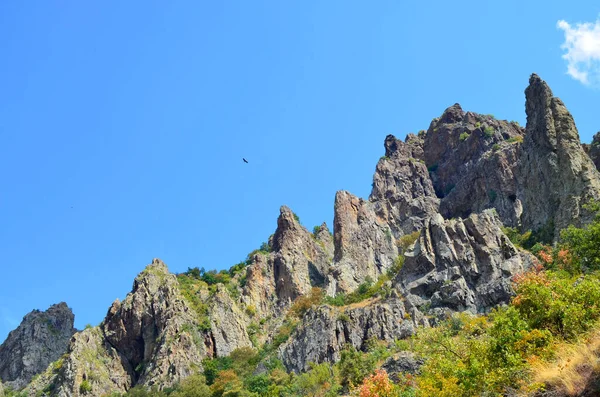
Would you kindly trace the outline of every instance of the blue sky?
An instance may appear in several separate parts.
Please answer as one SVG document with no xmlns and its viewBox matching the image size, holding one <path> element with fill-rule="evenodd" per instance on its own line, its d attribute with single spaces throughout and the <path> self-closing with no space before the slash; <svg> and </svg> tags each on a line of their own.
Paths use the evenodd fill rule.
<svg viewBox="0 0 600 397">
<path fill-rule="evenodd" d="M 458 102 L 466 109 L 524 123 L 524 90 L 531 72 L 539 73 L 574 114 L 583 141 L 588 142 L 600 126 L 597 116 L 600 95 L 597 73 L 600 56 L 600 6 L 597 2 L 447 1 L 257 1 L 97 2 L 60 1 L 0 3 L 0 206 L 0 251 L 2 255 L 0 294 L 0 342 L 32 308 L 44 310 L 54 302 L 65 301 L 74 309 L 77 327 L 100 323 L 113 299 L 125 297 L 136 274 L 154 257 L 161 257 L 175 273 L 192 266 L 222 269 L 241 261 L 275 230 L 280 205 L 289 205 L 309 229 L 325 220 L 331 225 L 335 191 L 343 189 L 367 198 L 376 162 L 383 153 L 383 140 L 389 132 L 401 137 L 424 128 L 447 107 Z"/>
</svg>

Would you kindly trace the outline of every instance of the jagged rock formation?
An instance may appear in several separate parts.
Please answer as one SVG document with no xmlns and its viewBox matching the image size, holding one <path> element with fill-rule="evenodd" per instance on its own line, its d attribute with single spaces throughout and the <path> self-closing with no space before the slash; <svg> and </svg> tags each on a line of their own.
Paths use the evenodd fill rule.
<svg viewBox="0 0 600 397">
<path fill-rule="evenodd" d="M 424 157 L 432 179 L 433 184 L 438 196 L 442 198 L 440 205 L 440 213 L 445 217 L 466 217 L 472 213 L 481 211 L 487 208 L 495 208 L 505 224 L 516 226 L 522 211 L 520 203 L 516 199 L 516 186 L 513 168 L 516 164 L 518 145 L 525 131 L 515 123 L 497 120 L 492 116 L 463 111 L 459 104 L 455 104 L 446 110 L 441 117 L 432 121 L 424 140 Z"/>
<path fill-rule="evenodd" d="M 592 142 L 588 145 L 583 145 L 586 152 L 592 160 L 597 169 L 600 169 L 600 131 L 593 136 Z"/>
<path fill-rule="evenodd" d="M 424 160 L 423 145 L 424 141 L 422 137 L 408 134 L 405 143 L 391 135 L 387 136 L 384 143 L 386 155 L 379 160 L 373 180 L 373 188 L 369 200 L 374 204 L 375 212 L 378 217 L 386 221 L 395 237 L 411 233 L 423 227 L 425 219 L 438 212 L 439 201 L 437 197 Z"/>
<path fill-rule="evenodd" d="M 297 298 L 308 293 L 315 286 L 323 286 L 333 258 L 333 239 L 326 225 L 322 223 L 315 236 L 299 223 L 295 214 L 287 206 L 281 206 L 277 224 L 277 229 L 271 240 L 271 252 L 267 254 L 263 253 L 257 253 L 251 258 L 253 263 L 246 269 L 246 284 L 242 291 L 241 303 L 246 306 L 252 306 L 256 311 L 256 317 L 279 316 Z"/>
<path fill-rule="evenodd" d="M 439 215 L 432 217 L 422 232 L 412 251 L 406 253 L 406 262 L 395 279 L 395 285 L 411 306 L 429 314 L 443 315 L 445 311 L 470 311 L 474 313 L 484 312 L 495 305 L 508 302 L 512 295 L 511 280 L 513 276 L 524 271 L 532 263 L 529 254 L 519 252 L 501 230 L 501 223 L 494 210 L 487 210 L 479 214 L 473 214 L 464 220 L 458 219 L 445 220 Z"/>
<path fill-rule="evenodd" d="M 123 302 L 115 301 L 110 308 L 105 319 L 100 326 L 87 329 L 75 335 L 63 360 L 37 382 L 30 386 L 30 391 L 53 390 L 54 395 L 62 397 L 86 394 L 97 396 L 112 392 L 124 392 L 136 384 L 168 386 L 190 375 L 201 368 L 201 361 L 206 355 L 203 339 L 198 329 L 196 316 L 180 293 L 175 276 L 169 273 L 165 264 L 157 258 L 135 279 L 132 291 Z"/>
<path fill-rule="evenodd" d="M 463 110 L 457 103 L 431 122 L 427 131 L 408 135 L 404 142 L 389 134 L 384 141 L 385 155 L 378 161 L 368 201 L 341 190 L 335 196 L 333 236 L 324 223 L 311 234 L 288 207 L 281 207 L 276 230 L 268 245 L 250 254 L 246 262 L 230 272 L 227 284 L 206 283 L 197 276 L 186 286 L 185 277 L 175 278 L 160 260 L 155 260 L 136 278 L 132 291 L 123 302 L 115 301 L 101 325 L 74 335 L 66 355 L 54 363 L 28 388 L 31 394 L 50 392 L 58 396 L 99 395 L 125 391 L 135 385 L 154 385 L 165 387 L 202 369 L 202 358 L 227 356 L 237 348 L 256 346 L 273 340 L 292 303 L 316 287 L 323 288 L 329 296 L 352 292 L 367 279 L 392 278 L 384 283 L 387 293 L 342 308 L 321 304 L 307 311 L 288 341 L 279 346 L 278 354 L 288 369 L 298 372 L 306 370 L 310 362 L 337 362 L 346 343 L 363 350 L 371 337 L 387 341 L 411 335 L 417 326 L 430 326 L 455 311 L 486 312 L 497 304 L 508 302 L 512 294 L 510 279 L 530 266 L 533 258 L 514 247 L 502 231 L 501 225 L 547 233 L 550 240 L 557 237 L 557 231 L 571 223 L 582 224 L 590 218 L 583 204 L 600 197 L 600 175 L 581 144 L 571 116 L 538 75 L 532 75 L 526 93 L 527 127 Z M 411 357 L 398 356 L 386 363 L 392 372 L 406 369 L 415 372 L 421 364 Z M 597 134 L 587 152 L 600 162 L 600 138 Z M 408 248 L 409 233 L 419 238 Z"/>
<path fill-rule="evenodd" d="M 341 191 L 336 193 L 334 212 L 334 243 L 335 249 L 331 275 L 328 280 L 327 292 L 332 295 L 338 292 L 348 292 L 353 290 L 368 277 L 374 280 L 389 269 L 398 255 L 398 251 L 393 234 L 387 222 L 376 215 L 373 203 L 360 199 L 345 191 Z"/>
<path fill-rule="evenodd" d="M 50 306 L 46 312 L 35 310 L 26 315 L 20 325 L 8 335 L 7 339 L 0 347 L 0 380 L 13 388 L 18 389 L 23 387 L 30 382 L 33 376 L 43 371 L 52 362 L 56 360 L 66 351 L 70 339 L 76 331 L 73 326 L 74 322 L 74 316 L 70 308 L 64 302 Z"/>
<path fill-rule="evenodd" d="M 578 132 L 572 117 L 560 99 L 553 96 L 552 92 L 546 83 L 533 73 L 530 79 L 530 83 L 525 92 L 526 100 L 527 128 L 520 158 L 520 174 L 519 181 L 521 188 L 518 196 L 523 203 L 522 229 L 544 230 L 557 239 L 559 230 L 573 223 L 579 225 L 589 219 L 590 215 L 582 206 L 587 203 L 600 197 L 600 176 L 594 164 L 585 153 L 581 145 Z"/>
<path fill-rule="evenodd" d="M 315 237 L 299 224 L 293 212 L 289 208 L 282 206 L 280 211 L 280 215 L 277 222 L 278 226 L 273 238 L 272 247 L 274 252 L 273 259 L 276 292 L 280 301 L 291 302 L 300 296 L 309 293 L 312 286 L 323 285 L 332 259 L 332 253 L 327 251 L 327 247 L 323 241 L 321 245 Z M 321 238 L 326 233 L 321 233 Z"/>
<path fill-rule="evenodd" d="M 217 285 L 217 291 L 210 299 L 209 307 L 211 326 L 212 331 L 209 336 L 212 340 L 214 344 L 214 352 L 212 355 L 220 357 L 227 356 L 234 350 L 238 348 L 253 346 L 246 329 L 248 325 L 247 316 L 234 301 L 223 285 Z"/>
<path fill-rule="evenodd" d="M 321 306 L 309 312 L 303 319 L 303 323 L 293 335 L 288 343 L 281 348 L 280 355 L 284 364 L 288 370 L 299 372 L 309 370 L 309 362 L 329 362 L 334 363 L 340 360 L 341 351 L 348 343 L 358 349 L 364 349 L 368 340 L 372 338 L 388 341 L 409 336 L 414 333 L 414 322 L 408 314 L 402 299 L 397 297 L 382 301 L 366 302 L 340 309 L 326 305 Z"/>
<path fill-rule="evenodd" d="M 527 269 L 532 263 L 531 255 L 517 250 L 501 230 L 501 223 L 494 210 L 487 210 L 479 214 L 473 214 L 466 219 L 445 220 L 438 214 L 429 219 L 419 238 L 406 254 L 406 262 L 394 280 L 394 291 L 389 299 L 363 302 L 340 309 L 324 305 L 308 313 L 288 343 L 282 347 L 280 355 L 287 368 L 297 372 L 307 370 L 310 362 L 335 362 L 339 360 L 341 351 L 347 343 L 361 350 L 369 339 L 373 337 L 388 341 L 404 338 L 412 334 L 416 326 L 434 324 L 438 318 L 445 318 L 450 312 L 469 311 L 476 313 L 484 312 L 501 303 L 507 303 L 513 294 L 511 283 L 513 277 Z"/>
</svg>

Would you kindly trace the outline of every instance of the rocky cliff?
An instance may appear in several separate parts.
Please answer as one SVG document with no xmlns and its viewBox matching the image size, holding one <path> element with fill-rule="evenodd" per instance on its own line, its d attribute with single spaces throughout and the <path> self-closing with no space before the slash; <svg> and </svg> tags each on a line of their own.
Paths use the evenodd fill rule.
<svg viewBox="0 0 600 397">
<path fill-rule="evenodd" d="M 31 381 L 32 377 L 46 369 L 49 364 L 57 359 L 65 352 L 71 338 L 76 331 L 73 326 L 74 322 L 74 316 L 70 308 L 63 302 L 50 307 L 44 312 L 35 310 L 26 315 L 18 328 L 11 332 L 4 343 L 0 347 L 0 380 L 13 388 L 21 388 Z"/>
<path fill-rule="evenodd" d="M 502 230 L 503 225 L 534 232 L 539 239 L 555 240 L 561 227 L 590 221 L 584 204 L 600 198 L 600 176 L 590 156 L 597 152 L 593 143 L 587 150 L 582 146 L 571 115 L 540 78 L 532 74 L 526 93 L 527 127 L 464 110 L 457 104 L 449 107 L 422 132 L 408 135 L 404 141 L 388 134 L 384 142 L 385 153 L 376 165 L 371 195 L 365 200 L 341 190 L 335 196 L 333 235 L 325 223 L 309 232 L 289 207 L 281 207 L 276 229 L 267 243 L 229 271 L 205 274 L 190 272 L 176 276 L 157 258 L 139 275 L 124 302 L 114 301 L 101 325 L 75 334 L 61 359 L 54 362 L 28 389 L 31 394 L 64 396 L 97 395 L 126 391 L 135 385 L 165 387 L 203 370 L 203 359 L 226 356 L 240 348 L 259 347 L 272 342 L 275 353 L 290 371 L 307 371 L 311 362 L 337 362 L 346 344 L 363 351 L 373 338 L 389 342 L 412 335 L 419 326 L 431 326 L 455 312 L 485 313 L 495 306 L 509 301 L 513 293 L 511 279 L 531 266 L 532 256 L 514 246 Z M 359 301 L 334 305 L 321 298 L 321 292 L 333 300 L 376 285 L 378 289 Z M 389 365 L 416 367 L 414 360 L 401 357 Z M 284 327 L 292 334 L 285 340 L 281 337 Z"/>
<path fill-rule="evenodd" d="M 535 74 L 530 77 L 530 84 L 526 91 L 526 103 L 527 125 L 524 143 L 520 155 L 519 180 L 521 188 L 518 195 L 523 203 L 522 229 L 545 230 L 554 237 L 558 237 L 558 231 L 572 223 L 577 225 L 588 220 L 590 215 L 582 206 L 600 197 L 600 176 L 593 162 L 586 154 L 581 144 L 578 132 L 572 117 L 561 100 L 555 97 L 546 83 Z"/>
</svg>

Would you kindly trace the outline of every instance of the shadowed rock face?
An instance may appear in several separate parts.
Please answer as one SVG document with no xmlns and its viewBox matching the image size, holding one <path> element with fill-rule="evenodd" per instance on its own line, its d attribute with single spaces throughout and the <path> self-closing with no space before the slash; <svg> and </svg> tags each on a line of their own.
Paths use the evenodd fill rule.
<svg viewBox="0 0 600 397">
<path fill-rule="evenodd" d="M 436 193 L 441 199 L 439 211 L 445 218 L 460 217 L 466 218 L 472 213 L 480 212 L 487 208 L 495 208 L 505 224 L 517 227 L 522 211 L 521 205 L 517 198 L 517 185 L 515 179 L 515 170 L 517 166 L 517 155 L 519 144 L 523 138 L 524 130 L 517 124 L 495 119 L 492 115 L 484 115 L 463 111 L 459 104 L 455 104 L 446 110 L 440 118 L 433 120 L 424 139 L 424 156 Z"/>
<path fill-rule="evenodd" d="M 115 301 L 110 308 L 104 321 L 97 327 L 88 328 L 73 337 L 66 354 L 56 372 L 50 368 L 28 388 L 34 394 L 52 385 L 55 395 L 63 397 L 80 395 L 83 382 L 90 388 L 89 395 L 98 396 L 114 392 L 123 393 L 136 384 L 169 386 L 201 369 L 201 360 L 206 357 L 206 351 L 195 314 L 187 305 L 180 292 L 175 275 L 169 273 L 165 263 L 155 258 L 136 278 L 132 289 L 123 302 Z"/>
<path fill-rule="evenodd" d="M 15 389 L 21 388 L 31 381 L 32 377 L 46 369 L 49 364 L 57 359 L 66 351 L 70 339 L 76 331 L 73 327 L 74 321 L 74 316 L 70 308 L 64 302 L 52 306 L 45 312 L 35 310 L 26 315 L 18 328 L 11 332 L 4 343 L 0 347 L 0 380 Z"/>
<path fill-rule="evenodd" d="M 297 372 L 302 372 L 308 370 L 311 362 L 327 362 L 336 363 L 341 357 L 341 352 L 348 343 L 358 349 L 364 349 L 368 340 L 374 338 L 391 342 L 396 338 L 408 337 L 414 333 L 413 320 L 407 320 L 405 316 L 406 312 L 403 301 L 397 297 L 384 301 L 374 301 L 369 304 L 351 306 L 343 309 L 327 306 L 321 306 L 309 312 L 303 319 L 303 323 L 293 335 L 289 342 L 281 348 L 281 358 L 287 369 Z"/>
<path fill-rule="evenodd" d="M 600 169 L 600 131 L 593 136 L 592 143 L 588 145 L 584 145 L 584 149 L 589 156 L 592 160 L 597 169 Z"/>
<path fill-rule="evenodd" d="M 545 229 L 556 238 L 560 229 L 572 224 L 580 225 L 590 219 L 590 215 L 582 206 L 588 202 L 600 198 L 600 176 L 594 164 L 586 154 L 580 142 L 579 135 L 572 117 L 560 99 L 553 96 L 552 92 L 546 83 L 533 73 L 526 91 L 526 103 L 527 125 L 525 138 L 520 157 L 519 183 L 521 188 L 518 196 L 523 203 L 522 228 L 536 230 Z"/>
<path fill-rule="evenodd" d="M 493 210 L 487 210 L 479 214 L 473 214 L 466 219 L 445 220 L 439 215 L 431 218 L 423 230 L 412 251 L 407 252 L 405 263 L 395 280 L 395 286 L 411 305 L 422 311 L 426 309 L 431 314 L 443 314 L 446 310 L 459 311 L 483 312 L 500 303 L 507 303 L 512 295 L 511 278 L 529 267 L 531 263 L 530 255 L 519 252 L 501 230 L 501 222 Z"/>
<path fill-rule="evenodd" d="M 494 210 L 487 210 L 479 214 L 472 214 L 466 219 L 445 220 L 438 214 L 428 219 L 418 239 L 407 252 L 404 265 L 391 284 L 392 290 L 387 299 L 378 298 L 341 308 L 324 305 L 310 311 L 287 343 L 281 347 L 280 354 L 282 360 L 288 369 L 298 372 L 308 370 L 310 362 L 335 362 L 340 359 L 341 351 L 347 343 L 361 350 L 370 338 L 392 341 L 410 336 L 418 325 L 431 325 L 451 312 L 468 311 L 475 313 L 482 313 L 499 304 L 508 302 L 514 293 L 510 284 L 513 277 L 530 267 L 533 259 L 529 254 L 519 252 L 501 230 L 502 224 Z"/>
</svg>

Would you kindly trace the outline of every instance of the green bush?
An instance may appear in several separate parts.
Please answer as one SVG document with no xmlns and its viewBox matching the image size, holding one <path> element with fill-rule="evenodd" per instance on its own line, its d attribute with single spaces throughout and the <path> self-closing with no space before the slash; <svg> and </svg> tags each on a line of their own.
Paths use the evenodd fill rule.
<svg viewBox="0 0 600 397">
<path fill-rule="evenodd" d="M 470 134 L 469 133 L 465 131 L 466 132 L 461 133 L 459 137 L 459 139 L 461 142 L 464 141 L 469 138 Z"/>
<path fill-rule="evenodd" d="M 565 272 L 530 272 L 516 279 L 516 295 L 512 303 L 530 327 L 549 331 L 553 334 L 572 341 L 579 335 L 588 330 L 600 319 L 600 279 L 597 274 L 579 275 L 570 275 Z"/>
<path fill-rule="evenodd" d="M 347 345 L 341 353 L 341 358 L 339 363 L 340 379 L 341 386 L 346 390 L 350 390 L 354 386 L 359 385 L 365 377 L 369 375 L 374 371 L 376 362 L 372 356 L 363 354 L 359 352 L 351 345 Z"/>
<path fill-rule="evenodd" d="M 81 394 L 87 394 L 91 392 L 92 391 L 92 387 L 88 380 L 83 380 L 80 385 L 79 390 Z"/>
<path fill-rule="evenodd" d="M 484 133 L 485 137 L 490 138 L 494 136 L 495 132 L 493 128 L 489 126 L 486 126 L 484 129 Z"/>
</svg>

